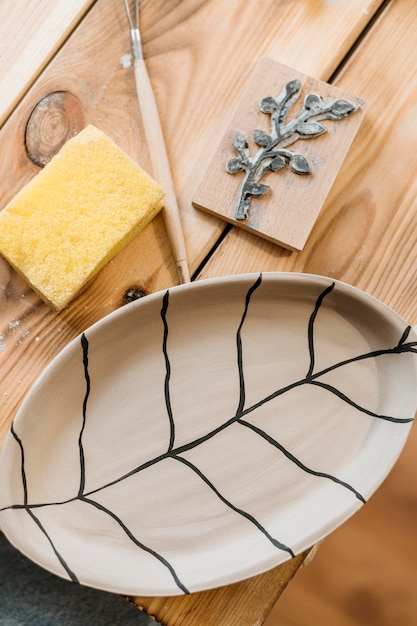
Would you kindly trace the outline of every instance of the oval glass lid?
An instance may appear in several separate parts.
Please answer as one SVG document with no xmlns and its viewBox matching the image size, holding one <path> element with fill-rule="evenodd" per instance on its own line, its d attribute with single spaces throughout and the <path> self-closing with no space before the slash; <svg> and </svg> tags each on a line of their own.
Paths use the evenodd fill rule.
<svg viewBox="0 0 417 626">
<path fill-rule="evenodd" d="M 45 370 L 26 398 L 7 437 L 0 464 L 0 524 L 8 539 L 27 556 L 55 574 L 90 586 L 130 595 L 175 595 L 228 584 L 270 569 L 322 539 L 361 507 L 390 471 L 405 443 L 417 406 L 416 334 L 394 311 L 360 290 L 325 277 L 291 273 L 265 273 L 212 279 L 179 286 L 147 297 L 110 314 L 69 344 Z"/>
</svg>

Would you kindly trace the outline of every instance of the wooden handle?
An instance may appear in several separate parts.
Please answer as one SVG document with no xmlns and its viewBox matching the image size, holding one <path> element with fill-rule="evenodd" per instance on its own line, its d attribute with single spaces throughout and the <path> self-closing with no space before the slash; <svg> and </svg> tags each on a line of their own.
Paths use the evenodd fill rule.
<svg viewBox="0 0 417 626">
<path fill-rule="evenodd" d="M 152 87 L 144 60 L 137 59 L 134 67 L 137 93 L 145 135 L 150 155 L 154 178 L 159 183 L 166 193 L 164 200 L 164 217 L 167 230 L 181 283 L 190 282 L 190 276 L 188 267 L 185 243 L 176 196 L 171 174 L 166 148 L 157 107 Z"/>
</svg>

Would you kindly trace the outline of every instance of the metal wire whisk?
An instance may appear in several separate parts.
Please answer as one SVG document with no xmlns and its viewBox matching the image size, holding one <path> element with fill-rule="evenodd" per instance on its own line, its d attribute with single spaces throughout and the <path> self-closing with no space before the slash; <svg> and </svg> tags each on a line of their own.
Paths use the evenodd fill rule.
<svg viewBox="0 0 417 626">
<path fill-rule="evenodd" d="M 130 33 L 132 52 L 134 60 L 143 59 L 143 55 L 140 32 L 139 29 L 139 5 L 138 0 L 135 0 L 134 5 L 134 20 L 132 17 L 129 6 L 128 0 L 124 0 L 125 9 L 130 29 Z"/>
</svg>

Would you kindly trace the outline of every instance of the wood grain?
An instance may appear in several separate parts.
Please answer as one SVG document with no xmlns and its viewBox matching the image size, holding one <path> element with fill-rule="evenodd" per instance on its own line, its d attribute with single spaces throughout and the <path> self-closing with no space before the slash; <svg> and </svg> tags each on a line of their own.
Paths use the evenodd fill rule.
<svg viewBox="0 0 417 626">
<path fill-rule="evenodd" d="M 35 4 L 24 0 L 3 0 L 0 5 L 0 22 L 1 26 L 0 49 L 0 82 L 1 86 L 0 95 L 0 126 L 4 123 L 7 117 L 62 44 L 68 35 L 80 21 L 95 0 L 53 0 L 37 0 Z"/>
<path fill-rule="evenodd" d="M 264 55 L 324 80 L 328 79 L 383 1 L 331 2 L 316 0 L 300 3 L 271 0 L 229 0 L 187 0 L 181 2 L 143 1 L 142 30 L 145 56 L 156 97 L 178 197 L 192 272 L 197 269 L 224 229 L 223 222 L 193 209 L 191 200 L 204 168 L 223 134 L 225 126 L 258 59 Z M 136 99 L 133 70 L 120 61 L 131 50 L 123 4 L 114 0 L 98 0 L 57 53 L 64 32 L 69 35 L 70 21 L 63 23 L 54 15 L 61 33 L 60 43 L 45 51 L 40 44 L 54 24 L 42 18 L 47 2 L 33 4 L 30 25 L 38 24 L 37 38 L 21 38 L 19 62 L 10 77 L 20 85 L 19 96 L 8 87 L 9 75 L 0 76 L 1 93 L 7 95 L 2 111 L 14 110 L 0 131 L 0 148 L 7 158 L 0 160 L 0 208 L 39 170 L 26 153 L 24 142 L 27 121 L 39 101 L 55 91 L 69 92 L 80 101 L 85 119 L 103 129 L 146 169 L 150 162 Z M 156 219 L 85 287 L 78 297 L 59 317 L 43 305 L 3 260 L 0 264 L 0 356 L 1 441 L 29 387 L 51 359 L 74 337 L 95 321 L 128 301 L 128 294 L 145 294 L 171 286 L 178 281 L 162 217 Z M 212 594 L 210 604 L 191 599 L 193 624 L 201 625 L 224 597 L 229 611 L 223 622 L 219 612 L 218 626 L 261 624 L 291 575 L 285 567 L 266 573 L 259 588 L 257 579 L 247 583 L 250 589 L 266 590 L 266 594 L 255 592 L 257 616 L 240 610 L 240 597 L 233 601 L 224 589 Z M 234 231 L 201 276 L 244 271 L 250 263 L 284 266 L 295 257 L 254 237 L 243 236 L 243 244 L 233 247 Z M 330 232 L 321 229 L 323 244 L 314 237 L 311 245 L 328 247 L 336 262 L 357 262 L 357 239 L 347 238 L 343 255 L 337 255 L 332 232 L 341 246 L 339 228 L 353 228 L 342 212 L 333 222 L 328 210 L 323 217 L 324 223 L 330 222 Z M 170 626 L 184 619 L 184 607 L 172 605 L 169 616 L 163 621 Z M 13 16 L 7 25 L 14 38 L 21 27 L 21 15 L 7 2 Z M 31 50 L 40 62 L 23 78 L 23 69 Z M 363 215 L 353 202 L 350 218 L 361 232 Z M 363 159 L 352 168 L 351 178 L 363 174 Z M 361 233 L 359 247 L 365 238 Z M 229 261 L 222 263 L 224 253 Z M 39 71 L 53 58 L 44 71 Z M 24 92 L 26 96 L 15 106 Z"/>
<path fill-rule="evenodd" d="M 220 588 L 179 597 L 152 598 L 142 597 L 130 598 L 134 603 L 149 615 L 156 618 L 162 625 L 177 626 L 219 626 L 220 624 L 242 626 L 256 626 L 262 624 L 265 618 L 271 609 L 277 595 L 282 593 L 305 559 L 307 551 L 271 571 L 238 583 Z M 239 598 L 239 607 L 236 606 L 236 598 Z"/>
</svg>

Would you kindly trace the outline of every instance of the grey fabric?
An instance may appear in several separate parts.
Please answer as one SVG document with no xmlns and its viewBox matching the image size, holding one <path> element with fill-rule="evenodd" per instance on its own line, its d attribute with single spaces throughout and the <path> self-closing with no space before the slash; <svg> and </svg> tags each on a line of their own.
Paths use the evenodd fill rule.
<svg viewBox="0 0 417 626">
<path fill-rule="evenodd" d="M 149 618 L 119 595 L 91 589 L 59 578 L 33 563 L 12 547 L 0 531 L 0 626 L 156 626 L 157 622 Z"/>
</svg>

